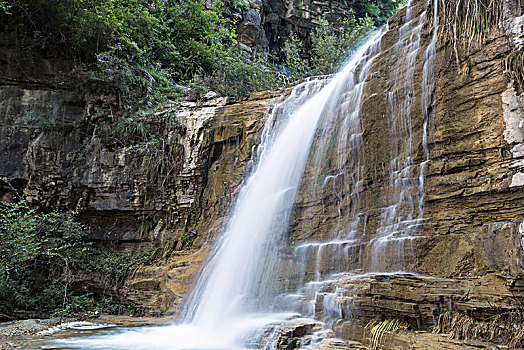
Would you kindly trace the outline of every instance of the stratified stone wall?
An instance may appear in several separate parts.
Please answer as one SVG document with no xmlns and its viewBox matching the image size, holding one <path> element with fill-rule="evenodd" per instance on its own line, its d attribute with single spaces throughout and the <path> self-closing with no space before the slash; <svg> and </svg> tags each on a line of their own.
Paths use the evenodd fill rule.
<svg viewBox="0 0 524 350">
<path fill-rule="evenodd" d="M 421 99 L 422 72 L 432 27 L 432 8 L 426 9 L 427 0 L 416 0 L 411 18 L 422 17 L 420 48 L 415 58 L 410 91 L 404 93 L 410 100 L 410 132 L 413 181 L 423 169 L 423 214 L 410 233 L 409 244 L 384 249 L 378 256 L 372 248 L 384 219 L 384 209 L 392 205 L 391 173 L 395 151 L 404 140 L 393 133 L 387 94 L 399 87 L 394 65 L 398 62 L 395 45 L 407 15 L 405 8 L 393 17 L 382 40 L 382 52 L 371 67 L 362 102 L 362 170 L 358 201 L 351 202 L 342 185 L 335 193 L 330 186 L 313 193 L 308 186 L 316 182 L 309 178 L 314 169 L 308 168 L 290 227 L 289 248 L 284 255 L 282 286 L 293 289 L 300 269 L 291 258 L 299 245 L 313 241 L 319 244 L 341 237 L 338 228 L 355 224 L 358 241 L 345 243 L 339 251 L 326 248 L 321 263 L 309 259 L 304 278 L 312 279 L 316 268 L 323 277 L 332 272 L 347 272 L 318 293 L 320 299 L 337 292 L 344 320 L 362 323 L 378 317 L 403 317 L 425 326 L 434 323 L 440 313 L 449 309 L 484 317 L 512 309 L 523 300 L 524 228 L 524 99 L 504 73 L 500 60 L 523 43 L 522 22 L 512 0 L 506 2 L 505 20 L 481 46 L 473 47 L 468 56 L 460 52 L 458 62 L 451 44 L 439 37 L 427 129 L 428 164 L 420 166 L 426 159 L 423 141 L 424 121 Z M 2 52 L 0 87 L 0 175 L 42 209 L 79 209 L 81 219 L 93 229 L 92 238 L 101 242 L 113 241 L 130 246 L 160 246 L 163 254 L 156 262 L 140 268 L 127 282 L 122 294 L 152 315 L 174 311 L 188 291 L 226 219 L 230 205 L 243 180 L 269 107 L 290 90 L 256 93 L 243 100 L 220 99 L 167 106 L 160 113 L 171 113 L 181 127 L 171 135 L 180 146 L 178 168 L 161 189 L 146 190 L 143 169 L 129 158 L 124 148 L 110 147 L 95 130 L 109 127 L 107 103 L 118 103 L 110 96 L 81 93 L 61 81 L 62 72 L 70 69 L 67 62 L 40 61 L 37 75 L 16 73 L 7 63 L 8 52 Z M 303 1 L 303 7 L 308 15 L 298 13 L 282 1 L 249 1 L 252 11 L 240 24 L 253 32 L 238 30 L 246 45 L 270 46 L 283 38 L 283 19 L 305 26 L 303 19 L 316 18 L 323 3 Z M 66 125 L 75 125 L 74 129 L 49 131 L 37 126 L 23 126 L 19 120 L 28 113 L 47 113 Z M 192 247 L 182 250 L 181 235 L 196 236 Z M 5 200 L 12 198 L 12 187 L 2 186 L 0 196 Z M 341 200 L 349 200 L 349 209 L 340 211 Z M 400 269 L 418 274 L 391 273 Z M 345 252 L 346 260 L 339 259 L 338 252 Z M 339 156 L 346 150 L 335 150 Z"/>
</svg>

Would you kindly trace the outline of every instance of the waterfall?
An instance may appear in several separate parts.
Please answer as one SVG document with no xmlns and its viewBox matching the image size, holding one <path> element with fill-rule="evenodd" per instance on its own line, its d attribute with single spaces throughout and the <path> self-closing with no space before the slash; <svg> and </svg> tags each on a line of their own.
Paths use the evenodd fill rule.
<svg viewBox="0 0 524 350">
<path fill-rule="evenodd" d="M 425 52 L 421 96 L 414 96 L 416 66 L 426 11 L 413 15 L 412 2 L 407 5 L 405 23 L 398 30 L 398 41 L 387 53 L 398 58 L 389 71 L 395 78 L 386 97 L 386 116 L 392 127 L 392 150 L 384 194 L 388 205 L 376 207 L 382 213 L 375 232 L 366 233 L 366 219 L 360 197 L 365 183 L 364 131 L 361 122 L 362 98 L 372 64 L 381 51 L 381 40 L 385 31 L 380 31 L 355 52 L 342 70 L 332 78 L 313 78 L 298 84 L 284 101 L 272 107 L 266 115 L 265 125 L 247 177 L 229 214 L 229 219 L 221 236 L 211 252 L 187 301 L 180 322 L 166 326 L 132 329 L 125 332 L 96 337 L 59 340 L 71 348 L 96 349 L 219 349 L 274 348 L 270 343 L 263 344 L 261 339 L 273 339 L 278 325 L 288 322 L 297 315 L 320 319 L 329 327 L 335 329 L 351 319 L 353 312 L 348 297 L 354 292 L 346 280 L 367 278 L 371 271 L 396 271 L 405 267 L 404 242 L 415 238 L 416 229 L 423 223 L 425 168 L 429 160 L 428 129 L 434 81 L 438 10 L 438 0 L 434 0 L 432 38 Z M 304 233 L 305 240 L 294 248 L 293 262 L 300 280 L 283 294 L 280 278 L 287 267 L 283 262 L 292 211 L 296 204 L 298 191 L 309 192 L 309 203 L 335 208 L 334 219 L 325 230 L 333 235 L 319 242 L 307 240 L 309 232 Z M 423 119 L 422 140 L 424 158 L 418 165 L 414 159 L 413 104 L 419 97 Z"/>
<path fill-rule="evenodd" d="M 425 53 L 425 60 L 423 69 L 422 88 L 422 98 L 421 102 L 423 117 L 424 115 L 423 134 L 423 146 L 425 159 L 420 166 L 420 184 L 421 192 L 423 193 L 425 178 L 425 170 L 430 158 L 428 143 L 428 129 L 430 113 L 431 94 L 434 87 L 434 72 L 436 52 L 436 47 L 438 23 L 438 0 L 434 0 L 433 5 L 433 19 L 432 36 L 431 41 L 428 46 Z M 419 210 L 422 216 L 424 205 L 424 197 L 421 196 L 419 204 Z"/>
<path fill-rule="evenodd" d="M 137 349 L 179 349 L 196 348 L 201 349 L 244 348 L 263 333 L 270 324 L 280 323 L 291 316 L 289 307 L 279 310 L 275 301 L 275 270 L 280 248 L 284 246 L 289 219 L 297 191 L 300 185 L 318 125 L 336 125 L 342 116 L 344 125 L 347 129 L 342 139 L 352 141 L 357 154 L 361 135 L 359 118 L 360 112 L 360 101 L 370 65 L 380 50 L 381 30 L 356 51 L 345 67 L 328 82 L 316 79 L 299 84 L 284 102 L 274 107 L 267 119 L 252 171 L 230 212 L 230 219 L 201 273 L 198 281 L 187 302 L 182 321 L 175 325 L 134 330 L 111 336 L 60 341 L 72 347 L 92 348 Z M 348 132 L 359 136 L 352 138 Z"/>
<path fill-rule="evenodd" d="M 407 7 L 406 23 L 399 28 L 399 40 L 393 47 L 401 61 L 395 67 L 391 67 L 396 78 L 388 97 L 389 113 L 391 118 L 392 132 L 392 152 L 391 157 L 389 186 L 387 195 L 390 199 L 391 204 L 382 209 L 380 225 L 372 242 L 372 252 L 371 271 L 385 271 L 400 270 L 406 267 L 405 249 L 404 245 L 407 240 L 411 245 L 413 234 L 423 219 L 420 211 L 417 211 L 419 199 L 423 196 L 424 189 L 419 185 L 420 177 L 416 175 L 418 168 L 414 162 L 412 106 L 415 100 L 414 74 L 416 66 L 416 59 L 420 48 L 421 34 L 426 11 L 415 18 L 411 18 L 413 5 L 411 1 Z"/>
<path fill-rule="evenodd" d="M 312 192 L 326 205 L 338 211 L 336 224 L 331 230 L 331 235 L 320 242 L 309 242 L 298 245 L 295 249 L 295 258 L 305 264 L 302 281 L 312 280 L 319 282 L 335 273 L 360 269 L 366 272 L 388 272 L 408 269 L 413 255 L 413 240 L 418 239 L 417 230 L 425 221 L 423 214 L 424 188 L 424 171 L 429 155 L 427 144 L 427 122 L 424 123 L 424 161 L 419 163 L 415 159 L 416 147 L 415 142 L 416 138 L 412 115 L 420 110 L 413 107 L 420 99 L 425 116 L 432 86 L 434 59 L 434 42 L 425 50 L 428 60 L 424 66 L 422 96 L 416 94 L 417 86 L 415 78 L 417 71 L 417 59 L 420 54 L 422 30 L 428 11 L 414 12 L 414 2 L 409 2 L 405 9 L 405 22 L 397 30 L 398 40 L 388 51 L 388 56 L 396 58 L 388 68 L 393 79 L 386 98 L 387 114 L 392 133 L 388 181 L 380 194 L 386 205 L 379 208 L 381 213 L 377 229 L 366 233 L 367 218 L 364 213 L 369 209 L 360 205 L 360 196 L 365 182 L 370 180 L 364 178 L 365 158 L 365 151 L 362 140 L 362 127 L 360 123 L 360 108 L 351 113 L 343 112 L 344 117 L 330 120 L 334 125 L 321 123 L 309 166 L 311 170 L 304 181 L 310 181 L 307 192 Z M 317 199 L 300 204 L 304 207 L 317 205 Z M 305 292 L 314 297 L 314 292 Z M 436 29 L 432 39 L 436 40 Z M 324 232 L 330 230 L 323 227 Z M 352 103 L 349 97 L 347 103 Z M 320 181 L 320 186 L 314 181 Z M 317 282 L 316 288 L 321 288 Z"/>
<path fill-rule="evenodd" d="M 382 208 L 379 225 L 372 239 L 366 242 L 366 218 L 360 213 L 361 207 L 358 194 L 364 180 L 362 173 L 364 148 L 360 141 L 343 146 L 352 159 L 336 162 L 332 168 L 337 169 L 338 173 L 328 175 L 323 182 L 333 187 L 331 197 L 336 199 L 338 207 L 337 227 L 333 228 L 332 239 L 319 242 L 306 242 L 295 247 L 295 258 L 301 266 L 299 287 L 294 291 L 292 287 L 286 301 L 297 305 L 297 309 L 303 314 L 320 319 L 331 327 L 343 333 L 345 324 L 350 323 L 354 310 L 349 301 L 354 293 L 347 281 L 365 279 L 374 273 L 389 274 L 401 274 L 411 256 L 406 256 L 405 251 L 410 252 L 413 240 L 419 238 L 417 230 L 424 222 L 425 169 L 430 159 L 427 137 L 431 102 L 434 85 L 435 48 L 437 36 L 438 0 L 433 0 L 433 23 L 431 40 L 424 53 L 424 63 L 422 71 L 421 94 L 415 96 L 416 84 L 417 56 L 421 50 L 421 34 L 427 11 L 423 11 L 413 17 L 413 3 L 408 3 L 406 10 L 406 21 L 398 30 L 398 39 L 387 54 L 398 58 L 390 68 L 395 78 L 387 98 L 390 122 L 392 127 L 392 149 L 389 178 L 382 196 L 392 204 Z M 423 158 L 420 162 L 413 160 L 416 149 L 414 143 L 415 135 L 411 114 L 420 111 L 414 108 L 414 101 L 420 98 L 423 125 L 421 129 Z M 337 153 L 327 149 L 330 142 L 340 131 L 330 130 L 329 137 L 320 137 L 313 154 L 322 154 L 317 158 L 341 157 Z M 354 133 L 352 140 L 360 140 L 361 127 L 358 118 L 355 127 L 344 129 Z M 342 210 L 343 192 L 352 194 L 348 201 L 351 209 Z M 313 159 L 316 169 L 322 166 Z"/>
<path fill-rule="evenodd" d="M 254 170 L 239 195 L 224 233 L 214 250 L 189 301 L 184 322 L 206 328 L 228 323 L 232 319 L 244 318 L 246 314 L 264 312 L 271 306 L 273 273 L 279 250 L 286 232 L 296 193 L 299 188 L 314 136 L 320 121 L 330 120 L 341 113 L 351 116 L 358 112 L 363 88 L 370 64 L 377 53 L 381 36 L 379 32 L 357 51 L 347 65 L 330 82 L 311 97 L 309 92 L 319 89 L 319 81 L 306 82 L 298 86 L 288 99 L 274 109 L 267 121 Z"/>
</svg>

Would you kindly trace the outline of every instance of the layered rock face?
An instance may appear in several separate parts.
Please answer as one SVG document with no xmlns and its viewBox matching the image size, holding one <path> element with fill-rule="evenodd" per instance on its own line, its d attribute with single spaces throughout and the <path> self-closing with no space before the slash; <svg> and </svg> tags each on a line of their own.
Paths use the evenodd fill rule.
<svg viewBox="0 0 524 350">
<path fill-rule="evenodd" d="M 363 95 L 361 113 L 353 119 L 356 125 L 325 125 L 318 133 L 289 228 L 288 247 L 282 254 L 280 290 L 298 294 L 297 306 L 305 313 L 323 319 L 334 328 L 338 337 L 363 338 L 360 326 L 375 318 L 401 318 L 419 327 L 431 326 L 445 310 L 484 318 L 519 307 L 523 300 L 524 170 L 524 99 L 503 69 L 500 61 L 523 44 L 521 9 L 517 1 L 504 1 L 504 20 L 489 32 L 483 45 L 472 45 L 467 53 L 439 35 L 432 57 L 433 3 L 422 0 L 394 15 L 382 40 L 382 51 L 370 68 Z M 155 263 L 139 268 L 121 293 L 150 314 L 173 312 L 189 289 L 228 216 L 228 210 L 249 168 L 268 109 L 291 90 L 257 93 L 242 101 L 224 99 L 168 106 L 157 115 L 173 115 L 177 127 L 168 128 L 166 137 L 176 140 L 176 165 L 158 188 L 148 188 L 143 162 L 133 162 L 128 151 L 105 141 L 95 129 L 104 127 L 103 119 L 110 114 L 111 97 L 76 93 L 73 87 L 60 84 L 58 68 L 69 70 L 67 63 L 42 61 L 38 76 L 16 74 L 3 62 L 0 110 L 0 174 L 42 208 L 79 209 L 81 219 L 93 228 L 93 240 L 120 242 L 129 247 L 148 245 L 161 247 L 163 255 Z M 47 115 L 47 122 L 25 125 L 23 120 L 36 121 L 34 113 Z M 420 341 L 404 336 L 398 342 L 421 347 Z M 0 194 L 7 201 L 12 194 L 12 189 L 4 185 Z M 269 14 L 264 21 L 252 18 L 257 27 L 271 23 Z M 191 246 L 184 244 L 189 237 L 194 242 Z"/>
<path fill-rule="evenodd" d="M 436 323 L 439 315 L 446 311 L 468 314 L 482 319 L 518 308 L 522 300 L 524 209 L 524 190 L 522 182 L 522 135 L 524 124 L 523 98 L 503 70 L 501 62 L 507 55 L 522 47 L 522 9 L 519 2 L 504 2 L 504 20 L 487 33 L 486 42 L 466 48 L 454 44 L 439 32 L 434 57 L 432 50 L 434 4 L 416 0 L 391 19 L 388 30 L 382 38 L 382 54 L 373 62 L 365 88 L 360 119 L 362 131 L 351 135 L 354 141 L 349 148 L 339 149 L 340 137 L 336 126 L 323 138 L 321 134 L 316 149 L 328 147 L 317 155 L 313 154 L 295 210 L 289 236 L 291 261 L 283 268 L 283 283 L 288 283 L 288 290 L 299 290 L 302 294 L 303 311 L 337 325 L 341 335 L 351 333 L 352 324 L 363 324 L 377 317 L 405 319 L 421 327 Z M 440 14 L 439 22 L 446 19 Z"/>
<path fill-rule="evenodd" d="M 156 248 L 161 262 L 138 271 L 122 293 L 127 300 L 151 315 L 174 311 L 181 298 L 191 286 L 192 278 L 199 269 L 227 214 L 233 197 L 243 179 L 263 125 L 264 116 L 273 100 L 278 100 L 290 90 L 255 93 L 248 99 L 237 103 L 227 98 L 167 105 L 144 118 L 138 117 L 140 125 L 118 131 L 127 116 L 115 114 L 120 108 L 118 98 L 109 94 L 79 91 L 70 75 L 72 66 L 69 62 L 40 59 L 22 69 L 11 59 L 11 52 L 3 50 L 0 59 L 0 199 L 9 201 L 16 199 L 15 193 L 24 194 L 29 202 L 40 210 L 76 210 L 80 221 L 89 228 L 90 239 L 109 253 L 116 251 Z M 141 141 L 134 136 L 142 130 L 154 130 L 158 139 L 153 145 Z M 87 276 L 78 275 L 74 285 L 88 285 L 96 290 L 98 284 Z M 158 173 L 159 165 L 168 170 Z"/>
<path fill-rule="evenodd" d="M 259 140 L 259 136 L 264 125 L 264 117 L 274 100 L 279 100 L 284 91 L 270 93 L 266 92 L 253 94 L 244 102 L 229 104 L 218 101 L 207 102 L 212 106 L 204 109 L 208 111 L 208 126 L 203 125 L 199 132 L 209 138 L 211 147 L 206 150 L 204 164 L 201 155 L 196 155 L 192 160 L 206 170 L 198 199 L 199 206 L 191 211 L 193 226 L 187 231 L 194 235 L 194 241 L 191 246 L 183 249 L 175 249 L 170 256 L 153 265 L 141 267 L 127 283 L 123 291 L 127 299 L 141 306 L 151 314 L 174 312 L 179 309 L 179 304 L 191 289 L 198 272 L 203 265 L 214 243 L 221 233 L 228 216 L 231 204 L 252 164 L 251 160 Z M 203 108 L 193 105 L 192 108 L 182 111 L 178 116 L 187 118 L 195 123 L 201 123 Z M 168 246 L 180 240 L 180 235 L 174 235 L 170 232 L 166 232 L 169 242 Z M 193 149 L 200 140 L 188 140 L 187 149 Z M 188 179 L 186 186 L 192 186 L 192 180 Z M 215 105 L 221 103 L 220 108 Z"/>
</svg>

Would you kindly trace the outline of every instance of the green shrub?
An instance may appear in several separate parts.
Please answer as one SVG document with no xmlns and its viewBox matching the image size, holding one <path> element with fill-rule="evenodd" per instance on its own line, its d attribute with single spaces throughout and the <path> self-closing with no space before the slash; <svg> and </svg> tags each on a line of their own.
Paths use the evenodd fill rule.
<svg viewBox="0 0 524 350">
<path fill-rule="evenodd" d="M 360 0 L 334 0 L 345 4 L 353 10 L 357 18 L 362 18 L 369 17 L 376 26 L 381 25 L 388 21 L 391 16 L 401 7 L 407 4 L 408 0 L 368 0 L 364 1 Z"/>
<path fill-rule="evenodd" d="M 90 247 L 83 240 L 86 231 L 82 225 L 74 221 L 75 212 L 62 213 L 56 212 L 44 214 L 30 208 L 24 200 L 18 203 L 10 203 L 0 202 L 0 312 L 9 313 L 15 310 L 35 310 L 46 309 L 51 310 L 61 306 L 62 296 L 70 281 L 68 277 L 72 269 L 79 268 Z"/>
<path fill-rule="evenodd" d="M 316 29 L 312 36 L 313 51 L 312 56 L 313 74 L 330 74 L 336 72 L 354 49 L 356 48 L 370 35 L 374 28 L 373 22 L 370 17 L 366 17 L 358 21 L 351 11 L 340 27 L 336 30 L 325 21 L 321 21 L 320 25 Z"/>
<path fill-rule="evenodd" d="M 227 49 L 218 64 L 215 70 L 210 74 L 202 74 L 195 77 L 191 85 L 193 94 L 192 98 L 198 98 L 208 90 L 212 90 L 221 95 L 228 96 L 245 96 L 254 91 L 268 90 L 282 87 L 294 79 L 284 67 L 270 63 L 261 53 L 248 53 L 235 46 Z"/>
<path fill-rule="evenodd" d="M 296 79 L 304 77 L 311 74 L 316 75 L 333 74 L 339 69 L 350 54 L 355 49 L 370 35 L 375 27 L 371 18 L 366 16 L 358 21 L 353 11 L 350 11 L 339 27 L 335 28 L 325 20 L 321 20 L 319 26 L 312 32 L 311 37 L 312 47 L 310 61 L 309 65 L 302 58 L 304 49 L 302 41 L 292 32 L 289 38 L 284 45 L 285 60 L 285 64 L 290 69 L 292 77 Z"/>
<path fill-rule="evenodd" d="M 129 311 L 128 307 L 121 303 L 118 292 L 134 267 L 142 263 L 153 254 L 149 248 L 133 251 L 119 251 L 116 246 L 96 247 L 87 240 L 87 228 L 75 221 L 76 212 L 59 212 L 43 213 L 31 208 L 26 201 L 22 200 L 17 203 L 0 202 L 0 314 L 22 317 L 44 316 L 52 314 L 66 314 L 98 310 L 119 311 Z M 86 287 L 78 291 L 78 285 L 73 292 L 72 286 L 75 281 L 75 274 L 79 272 L 86 273 L 99 283 L 102 290 L 91 291 Z M 111 305 L 108 300 L 115 301 Z"/>
<path fill-rule="evenodd" d="M 306 76 L 310 68 L 307 64 L 302 58 L 303 54 L 303 43 L 294 32 L 291 32 L 289 37 L 284 44 L 283 50 L 285 57 L 285 64 L 289 69 L 293 77 L 300 78 Z"/>
<path fill-rule="evenodd" d="M 95 70 L 93 77 L 103 85 L 109 82 L 125 97 L 150 97 L 159 93 L 173 93 L 173 82 L 187 82 L 198 72 L 210 73 L 216 68 L 218 60 L 222 57 L 226 46 L 234 43 L 234 33 L 227 29 L 223 22 L 219 7 L 209 10 L 204 7 L 205 0 L 115 0 L 110 2 L 99 0 L 14 0 L 8 4 L 0 2 L 0 31 L 4 40 L 0 44 L 10 46 L 15 50 L 14 61 L 31 63 L 36 52 L 45 56 L 72 59 L 89 65 L 87 71 Z"/>
</svg>

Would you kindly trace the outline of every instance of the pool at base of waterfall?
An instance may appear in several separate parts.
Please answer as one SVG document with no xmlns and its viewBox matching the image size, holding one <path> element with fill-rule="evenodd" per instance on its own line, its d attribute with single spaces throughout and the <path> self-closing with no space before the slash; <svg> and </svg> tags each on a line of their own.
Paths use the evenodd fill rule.
<svg viewBox="0 0 524 350">
<path fill-rule="evenodd" d="M 140 349 L 171 350 L 226 350 L 261 349 L 274 350 L 290 345 L 295 349 L 315 349 L 325 342 L 345 343 L 343 341 L 335 339 L 332 331 L 325 328 L 321 322 L 288 313 L 254 314 L 230 320 L 213 328 L 204 325 L 182 324 L 169 324 L 145 327 L 120 327 L 110 324 L 100 324 L 85 322 L 74 322 L 62 324 L 39 333 L 41 337 L 25 344 L 21 349 L 52 349 L 71 350 L 78 349 L 107 350 Z"/>
</svg>

